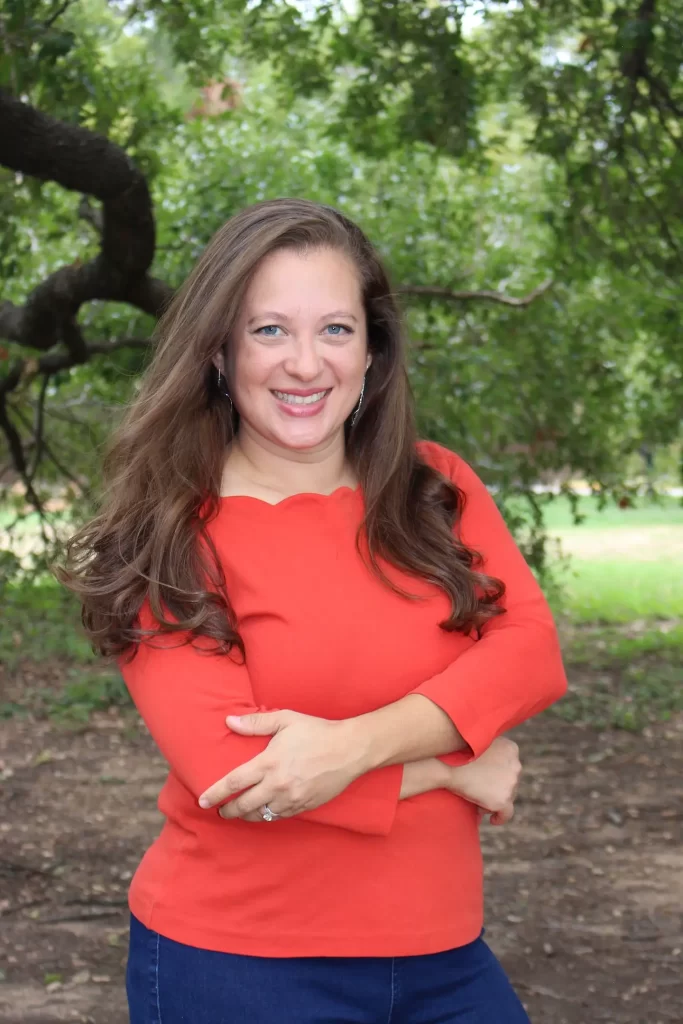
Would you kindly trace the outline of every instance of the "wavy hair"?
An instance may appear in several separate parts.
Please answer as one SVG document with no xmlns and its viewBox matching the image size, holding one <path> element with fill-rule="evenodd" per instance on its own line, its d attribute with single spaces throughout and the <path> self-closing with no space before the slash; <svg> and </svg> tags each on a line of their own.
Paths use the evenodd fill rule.
<svg viewBox="0 0 683 1024">
<path fill-rule="evenodd" d="M 118 657 L 144 637 L 178 631 L 187 633 L 184 643 L 202 635 L 213 640 L 221 653 L 245 652 L 220 561 L 205 525 L 217 514 L 225 452 L 239 426 L 238 416 L 218 391 L 213 357 L 229 342 L 247 288 L 261 260 L 275 250 L 329 248 L 346 254 L 356 267 L 361 284 L 372 363 L 368 371 L 363 406 L 354 424 L 345 424 L 347 456 L 362 486 L 366 510 L 361 532 L 369 566 L 389 587 L 396 588 L 381 570 L 379 559 L 438 586 L 451 600 L 451 612 L 442 629 L 470 633 L 504 610 L 497 604 L 505 589 L 502 582 L 477 571 L 481 558 L 463 545 L 453 532 L 464 503 L 461 491 L 419 457 L 401 314 L 380 256 L 358 226 L 332 207 L 301 199 L 284 198 L 253 204 L 230 219 L 217 232 L 158 322 L 151 361 L 141 377 L 139 389 L 109 441 L 103 463 L 103 488 L 96 515 L 66 542 L 64 566 L 52 565 L 54 576 L 82 600 L 82 624 L 95 652 Z M 159 629 L 140 630 L 138 615 L 146 597 Z"/>
</svg>

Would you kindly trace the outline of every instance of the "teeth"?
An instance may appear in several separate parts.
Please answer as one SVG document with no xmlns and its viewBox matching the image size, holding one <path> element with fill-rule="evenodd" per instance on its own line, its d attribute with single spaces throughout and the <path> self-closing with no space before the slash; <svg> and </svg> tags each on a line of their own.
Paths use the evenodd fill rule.
<svg viewBox="0 0 683 1024">
<path fill-rule="evenodd" d="M 275 390 L 272 392 L 278 399 L 289 404 L 298 404 L 302 405 L 313 404 L 323 399 L 329 391 L 325 390 L 309 396 L 298 396 Z"/>
</svg>

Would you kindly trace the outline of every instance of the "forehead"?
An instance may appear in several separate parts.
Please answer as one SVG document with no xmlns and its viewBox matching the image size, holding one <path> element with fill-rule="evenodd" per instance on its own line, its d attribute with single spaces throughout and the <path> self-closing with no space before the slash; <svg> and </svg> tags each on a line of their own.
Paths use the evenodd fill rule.
<svg viewBox="0 0 683 1024">
<path fill-rule="evenodd" d="M 347 306 L 356 310 L 362 305 L 361 283 L 356 267 L 347 255 L 336 250 L 318 249 L 303 252 L 287 249 L 271 253 L 261 261 L 251 280 L 245 296 L 245 312 L 251 316 L 261 307 L 273 308 L 276 300 L 278 309 L 296 310 L 319 309 L 333 302 L 335 309 Z"/>
</svg>

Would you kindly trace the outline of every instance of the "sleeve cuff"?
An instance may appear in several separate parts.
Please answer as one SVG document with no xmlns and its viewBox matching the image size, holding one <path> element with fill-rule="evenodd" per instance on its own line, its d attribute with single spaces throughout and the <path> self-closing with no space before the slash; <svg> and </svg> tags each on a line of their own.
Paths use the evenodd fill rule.
<svg viewBox="0 0 683 1024">
<path fill-rule="evenodd" d="M 296 818 L 334 826 L 370 835 L 388 836 L 393 826 L 399 801 L 403 775 L 403 764 L 398 764 L 375 769 L 352 782 L 339 796 L 315 809 L 297 814 Z"/>
<path fill-rule="evenodd" d="M 436 677 L 410 692 L 427 697 L 447 714 L 471 751 L 461 750 L 440 758 L 452 766 L 464 764 L 481 756 L 501 732 L 501 714 L 487 718 L 480 707 L 473 707 L 464 695 L 465 688 L 456 688 L 450 679 L 441 680 Z"/>
</svg>

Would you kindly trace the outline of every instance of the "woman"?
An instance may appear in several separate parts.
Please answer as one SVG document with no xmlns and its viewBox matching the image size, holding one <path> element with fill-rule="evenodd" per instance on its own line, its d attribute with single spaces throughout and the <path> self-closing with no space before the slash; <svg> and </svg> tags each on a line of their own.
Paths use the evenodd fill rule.
<svg viewBox="0 0 683 1024">
<path fill-rule="evenodd" d="M 515 746 L 500 734 L 559 699 L 566 685 L 555 627 L 544 597 L 483 484 L 464 460 L 434 443 L 416 441 L 399 313 L 379 257 L 358 227 L 329 206 L 284 198 L 249 207 L 220 228 L 163 318 L 154 357 L 105 461 L 107 489 L 101 513 L 70 542 L 71 570 L 60 577 L 84 600 L 84 623 L 98 650 L 117 657 L 133 699 L 171 769 L 158 801 L 166 823 L 133 878 L 127 987 L 132 1024 L 251 1022 L 255 1024 L 449 1024 L 515 1024 L 529 1019 L 482 937 L 482 869 L 478 832 L 481 809 L 509 821 L 519 769 Z"/>
</svg>

